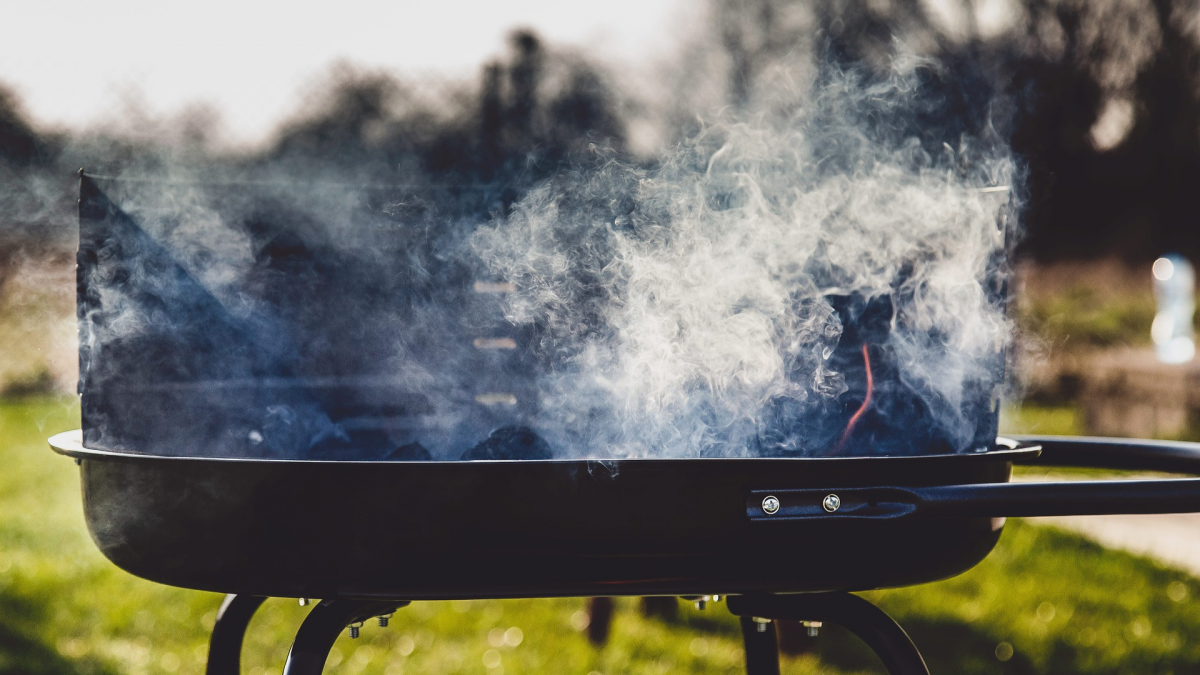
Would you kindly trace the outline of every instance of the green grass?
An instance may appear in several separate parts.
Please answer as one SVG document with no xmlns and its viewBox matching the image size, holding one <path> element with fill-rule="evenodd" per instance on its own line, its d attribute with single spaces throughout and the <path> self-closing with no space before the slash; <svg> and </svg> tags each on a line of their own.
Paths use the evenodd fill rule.
<svg viewBox="0 0 1200 675">
<path fill-rule="evenodd" d="M 1200 582 L 1137 557 L 1102 549 L 1075 535 L 1011 521 L 997 550 L 980 566 L 957 578 L 920 587 L 867 593 L 909 629 L 936 674 L 1009 673 L 1200 673 L 1200 627 Z M 76 466 L 46 449 L 45 437 L 77 425 L 77 410 L 68 402 L 40 399 L 0 404 L 0 662 L 2 674 L 97 673 L 201 673 L 219 595 L 156 586 L 117 570 L 97 553 L 83 526 Z M 610 642 L 600 650 L 589 645 L 579 629 L 583 600 L 421 602 L 399 611 L 388 629 L 367 625 L 360 640 L 339 639 L 327 672 L 402 674 L 478 673 L 484 675 L 543 673 L 662 675 L 669 673 L 741 673 L 743 660 L 736 623 L 720 604 L 702 613 L 683 605 L 674 623 L 641 617 L 634 600 L 619 601 Z M 270 600 L 250 625 L 243 670 L 254 675 L 280 674 L 289 642 L 305 613 L 294 601 Z M 818 638 L 794 637 L 787 642 L 802 654 L 784 661 L 787 675 L 881 672 L 862 647 L 832 626 Z"/>
<path fill-rule="evenodd" d="M 1192 673 L 1200 671 L 1200 644 L 1191 639 L 1200 627 L 1200 605 L 1195 601 L 1200 584 L 1187 575 L 1131 555 L 1107 550 L 1078 536 L 1048 527 L 1035 527 L 1018 521 L 1010 523 L 1000 545 L 983 563 L 960 577 L 931 585 L 870 594 L 914 635 L 937 673 Z M 1003 642 L 1011 646 L 1015 655 L 1004 670 L 998 669 L 995 648 Z"/>
<path fill-rule="evenodd" d="M 1047 344 L 1063 349 L 1149 344 L 1150 329 L 1156 310 L 1154 298 L 1150 293 L 1131 293 L 1116 295 L 1101 292 L 1087 286 L 1079 285 L 1057 294 L 1029 296 L 1019 305 L 1018 322 L 1027 334 L 1034 335 Z"/>
<path fill-rule="evenodd" d="M 1075 407 L 1063 406 L 1050 407 L 1025 404 L 1006 406 L 1001 410 L 999 433 L 1055 435 L 1081 435 L 1084 431 L 1079 411 Z"/>
</svg>

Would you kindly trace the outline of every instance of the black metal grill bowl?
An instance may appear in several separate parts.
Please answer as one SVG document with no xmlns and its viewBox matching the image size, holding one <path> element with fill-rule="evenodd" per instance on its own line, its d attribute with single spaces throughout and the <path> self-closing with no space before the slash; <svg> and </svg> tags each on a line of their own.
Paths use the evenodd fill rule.
<svg viewBox="0 0 1200 675">
<path fill-rule="evenodd" d="M 920 583 L 954 575 L 978 563 L 994 546 L 1004 522 L 987 516 L 938 518 L 856 515 L 849 489 L 884 485 L 914 488 L 953 484 L 994 484 L 1008 481 L 1013 461 L 1037 456 L 1037 447 L 998 447 L 986 453 L 918 457 L 581 461 L 372 462 L 198 459 L 118 454 L 86 450 L 75 432 L 54 437 L 54 449 L 80 460 L 86 520 L 97 545 L 110 560 L 131 573 L 166 584 L 213 591 L 289 597 L 381 597 L 407 599 L 857 590 Z M 838 510 L 820 517 L 797 516 L 796 490 L 844 495 Z M 778 495 L 781 505 L 775 514 L 764 512 L 764 492 Z"/>
<path fill-rule="evenodd" d="M 76 431 L 52 438 L 53 448 L 80 461 L 86 520 L 97 545 L 110 560 L 131 573 L 166 584 L 213 591 L 275 596 L 415 599 L 861 590 L 923 583 L 961 573 L 985 557 L 1000 536 L 1004 516 L 1185 511 L 1200 509 L 1200 479 L 1007 484 L 1013 462 L 1036 462 L 1040 445 L 1006 442 L 985 453 L 905 457 L 582 461 L 364 462 L 184 458 L 121 454 L 84 449 Z M 1200 454 L 1178 443 L 1173 458 L 1162 451 L 1090 439 L 1041 439 L 1049 463 L 1195 471 Z"/>
</svg>

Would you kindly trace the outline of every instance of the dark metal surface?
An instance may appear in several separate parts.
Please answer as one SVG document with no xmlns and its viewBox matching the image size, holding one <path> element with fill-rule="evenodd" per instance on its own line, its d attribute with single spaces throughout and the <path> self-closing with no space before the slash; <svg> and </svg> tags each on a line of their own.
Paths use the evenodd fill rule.
<svg viewBox="0 0 1200 675">
<path fill-rule="evenodd" d="M 861 523 L 756 522 L 746 518 L 746 493 L 760 488 L 895 485 L 907 487 L 1008 481 L 1012 460 L 1037 454 L 1035 450 L 996 450 L 988 453 L 892 458 L 635 460 L 619 461 L 344 462 L 270 461 L 169 458 L 93 453 L 56 438 L 60 450 L 80 458 L 86 518 L 96 544 L 109 559 L 131 573 L 166 584 L 206 590 L 286 597 L 413 599 L 736 593 L 853 590 L 916 584 L 959 574 L 985 557 L 998 539 L 1004 521 L 991 518 L 953 518 Z"/>
<path fill-rule="evenodd" d="M 1007 484 L 1013 461 L 1036 462 L 1038 449 L 996 449 L 986 453 L 911 457 L 582 461 L 376 462 L 237 460 L 139 456 L 89 451 L 72 435 L 54 439 L 58 451 L 81 459 L 85 512 L 94 539 L 108 559 L 136 575 L 172 585 L 216 591 L 291 597 L 410 599 L 795 592 L 856 590 L 923 583 L 968 570 L 991 550 L 1007 516 L 1200 511 L 1200 479 Z M 1200 471 L 1200 444 L 1134 442 L 1127 446 L 1095 439 L 1042 439 L 1049 464 Z M 776 497 L 780 509 L 770 514 L 761 507 L 766 496 Z M 828 495 L 837 494 L 839 506 L 830 513 L 822 504 Z"/>
<path fill-rule="evenodd" d="M 730 612 L 743 617 L 743 633 L 747 631 L 744 617 L 759 617 L 780 620 L 825 622 L 838 625 L 848 630 L 864 641 L 880 659 L 891 675 L 929 675 L 929 671 L 916 647 L 900 626 L 883 611 L 865 599 L 846 593 L 824 593 L 820 594 L 732 596 L 727 599 Z M 748 641 L 747 650 L 748 675 L 759 675 L 750 670 L 750 647 Z M 766 655 L 756 654 L 756 662 Z"/>
<path fill-rule="evenodd" d="M 748 616 L 741 616 L 740 623 L 744 645 L 746 669 L 747 675 L 780 675 L 778 640 L 776 629 L 773 623 L 761 623 Z"/>
<path fill-rule="evenodd" d="M 206 675 L 240 675 L 240 658 L 246 630 L 254 614 L 267 598 L 259 596 L 241 595 L 230 594 L 226 597 L 218 611 L 211 637 L 206 667 Z"/>
<path fill-rule="evenodd" d="M 304 620 L 290 649 L 283 671 L 284 675 L 320 675 L 330 651 L 341 632 L 353 623 L 365 621 L 376 616 L 389 614 L 408 603 L 344 600 L 324 600 L 316 605 Z"/>
</svg>

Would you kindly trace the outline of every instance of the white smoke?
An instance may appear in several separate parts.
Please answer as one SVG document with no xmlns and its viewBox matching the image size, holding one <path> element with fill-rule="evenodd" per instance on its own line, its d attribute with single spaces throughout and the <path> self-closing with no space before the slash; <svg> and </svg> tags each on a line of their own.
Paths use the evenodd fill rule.
<svg viewBox="0 0 1200 675">
<path fill-rule="evenodd" d="M 534 349 L 544 360 L 537 430 L 560 452 L 594 457 L 744 455 L 771 432 L 772 413 L 782 405 L 793 411 L 787 437 L 773 443 L 789 453 L 820 454 L 832 449 L 807 428 L 847 390 L 846 378 L 829 361 L 844 332 L 832 296 L 889 297 L 896 311 L 887 340 L 902 382 L 925 402 L 942 434 L 963 451 L 975 435 L 979 416 L 965 407 L 971 383 L 996 381 L 995 365 L 1010 336 L 1001 305 L 989 291 L 1005 248 L 1007 193 L 1015 168 L 1008 149 L 965 137 L 931 151 L 903 125 L 918 104 L 918 63 L 906 63 L 884 81 L 868 82 L 851 72 L 829 73 L 790 111 L 720 120 L 676 148 L 651 170 L 608 159 L 534 189 L 505 216 L 476 232 L 470 245 L 495 277 L 516 285 L 505 306 L 508 320 L 538 336 Z"/>
<path fill-rule="evenodd" d="M 766 108 L 720 116 L 651 165 L 630 163 L 606 148 L 534 188 L 490 221 L 476 209 L 449 216 L 412 185 L 359 189 L 329 181 L 287 186 L 287 178 L 242 184 L 98 179 L 126 215 L 88 226 L 85 249 L 95 252 L 86 324 L 106 372 L 84 372 L 94 386 L 112 378 L 111 401 L 96 387 L 84 426 L 129 435 L 129 447 L 153 446 L 179 435 L 171 410 L 188 410 L 194 442 L 183 454 L 389 457 L 397 446 L 440 458 L 780 456 L 968 451 L 990 443 L 1008 331 L 1001 302 L 1009 193 L 1016 165 L 998 136 L 938 138 L 956 119 L 921 88 L 932 65 L 908 60 L 883 79 L 833 70 L 797 79 Z M 147 399 L 165 407 L 153 425 L 142 411 Z M 867 403 L 868 353 L 875 381 Z M 104 403 L 129 419 L 105 418 Z"/>
</svg>

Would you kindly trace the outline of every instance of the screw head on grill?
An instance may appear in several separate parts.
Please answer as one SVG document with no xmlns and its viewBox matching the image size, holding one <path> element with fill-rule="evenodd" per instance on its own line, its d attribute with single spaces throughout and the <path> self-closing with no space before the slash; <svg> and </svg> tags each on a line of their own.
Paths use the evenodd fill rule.
<svg viewBox="0 0 1200 675">
<path fill-rule="evenodd" d="M 832 513 L 838 510 L 841 504 L 840 498 L 835 494 L 829 494 L 823 499 L 822 504 L 823 509 L 827 512 Z"/>
<path fill-rule="evenodd" d="M 780 506 L 780 502 L 778 498 L 774 496 L 766 496 L 762 502 L 762 510 L 768 515 L 772 515 L 778 512 Z"/>
</svg>

